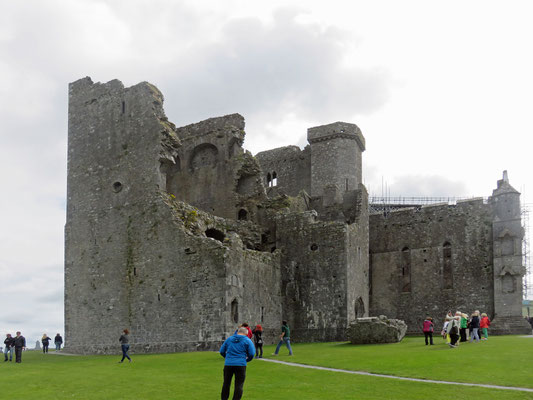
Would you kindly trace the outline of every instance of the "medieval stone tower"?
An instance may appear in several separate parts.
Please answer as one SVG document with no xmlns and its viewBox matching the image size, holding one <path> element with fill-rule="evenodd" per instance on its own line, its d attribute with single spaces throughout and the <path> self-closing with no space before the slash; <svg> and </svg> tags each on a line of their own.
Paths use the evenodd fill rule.
<svg viewBox="0 0 533 400">
<path fill-rule="evenodd" d="M 302 340 L 342 339 L 349 320 L 368 312 L 368 225 L 366 192 L 362 186 L 360 174 L 346 168 L 338 179 L 315 168 L 315 183 L 323 185 L 325 179 L 341 183 L 348 179 L 350 185 L 327 201 L 321 196 L 309 196 L 307 186 L 290 197 L 283 193 L 272 193 L 272 174 L 242 148 L 245 120 L 237 114 L 211 119 L 178 129 L 168 121 L 162 107 L 163 95 L 153 86 L 145 82 L 126 89 L 119 80 L 101 84 L 85 78 L 71 84 L 69 90 L 69 135 L 67 209 L 65 264 L 65 329 L 70 352 L 114 352 L 116 335 L 126 327 L 132 330 L 134 351 L 156 352 L 215 348 L 243 321 L 263 324 L 268 342 L 275 339 L 281 318 L 287 318 Z M 306 176 L 305 182 L 311 183 L 311 159 L 303 159 L 300 172 Z M 335 145 L 336 137 L 323 138 L 315 157 L 322 157 L 329 139 Z M 279 168 L 278 189 L 296 177 L 285 176 Z M 352 142 L 364 140 L 351 124 L 352 129 Z M 290 170 L 289 159 L 280 159 L 286 168 Z M 346 159 L 356 171 L 356 163 Z"/>
<path fill-rule="evenodd" d="M 177 128 L 164 116 L 162 92 L 146 81 L 126 89 L 117 79 L 104 84 L 84 78 L 69 85 L 69 112 L 67 212 L 65 231 L 65 334 L 69 351 L 77 353 L 108 353 L 116 351 L 116 339 L 124 327 L 132 331 L 132 351 L 159 352 L 215 349 L 242 322 L 264 325 L 266 342 L 275 342 L 281 319 L 287 319 L 298 341 L 344 340 L 346 327 L 356 317 L 381 314 L 406 320 L 412 332 L 429 311 L 436 317 L 449 308 L 476 309 L 488 312 L 501 332 L 521 332 L 524 328 L 516 317 L 520 314 L 522 264 L 519 195 L 503 177 L 488 203 L 478 198 L 449 206 L 417 207 L 369 215 L 368 194 L 362 182 L 362 156 L 366 142 L 358 126 L 341 121 L 308 129 L 308 145 L 303 150 L 293 145 L 251 155 L 243 150 L 244 118 L 237 113 Z"/>
<path fill-rule="evenodd" d="M 509 183 L 507 172 L 505 170 L 502 180 L 498 181 L 497 187 L 493 192 L 490 202 L 493 210 L 493 217 L 492 230 L 493 236 L 494 300 L 494 311 L 495 317 L 494 325 L 504 333 L 511 333 L 524 328 L 524 321 L 521 316 L 522 302 L 522 278 L 525 273 L 522 256 L 523 229 L 521 223 L 520 194 Z"/>
</svg>

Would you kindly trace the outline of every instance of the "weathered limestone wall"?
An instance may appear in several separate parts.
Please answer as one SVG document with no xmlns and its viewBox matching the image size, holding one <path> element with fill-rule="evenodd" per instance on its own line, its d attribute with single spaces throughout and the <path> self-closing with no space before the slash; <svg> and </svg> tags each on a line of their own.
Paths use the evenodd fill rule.
<svg viewBox="0 0 533 400">
<path fill-rule="evenodd" d="M 347 226 L 347 241 L 346 245 L 347 249 L 346 253 L 347 259 L 347 278 L 348 284 L 347 289 L 348 319 L 348 323 L 356 318 L 365 317 L 369 315 L 370 304 L 369 293 L 370 280 L 369 263 L 369 226 L 368 203 L 368 195 L 363 185 L 360 185 L 361 189 L 356 194 L 352 207 L 345 207 L 345 214 L 349 217 L 345 219 L 351 221 Z"/>
<path fill-rule="evenodd" d="M 65 332 L 69 351 L 77 353 L 109 353 L 118 351 L 117 340 L 123 328 L 132 330 L 132 350 L 146 352 L 180 351 L 217 348 L 245 317 L 252 324 L 262 321 L 268 332 L 277 331 L 281 317 L 279 255 L 245 249 L 261 242 L 262 229 L 249 221 L 226 220 L 200 211 L 176 200 L 165 192 L 167 186 L 166 171 L 161 164 L 175 165 L 179 156 L 180 142 L 172 125 L 167 121 L 162 108 L 163 98 L 156 88 L 145 82 L 127 89 L 118 81 L 94 85 L 87 77 L 70 85 L 69 126 L 68 190 L 65 262 Z M 235 299 L 239 306 L 232 309 Z"/>
<path fill-rule="evenodd" d="M 262 177 L 269 196 L 274 196 L 278 194 L 285 194 L 289 196 L 297 196 L 300 191 L 303 190 L 310 194 L 310 180 L 311 166 L 310 147 L 308 146 L 302 150 L 297 146 L 287 146 L 258 153 L 255 157 L 261 166 L 263 173 Z M 269 185 L 268 176 L 271 180 L 274 175 L 278 181 L 276 186 Z"/>
<path fill-rule="evenodd" d="M 155 160 L 169 155 L 162 143 L 167 142 L 177 146 L 179 139 L 159 121 L 165 116 L 161 109 L 162 97 L 159 91 L 149 84 L 143 83 L 127 89 L 117 80 L 103 84 L 93 84 L 89 77 L 70 84 L 69 92 L 69 132 L 67 206 L 67 219 L 65 231 L 65 330 L 69 348 L 75 351 L 93 350 L 91 341 L 102 341 L 114 344 L 116 335 L 129 324 L 129 312 L 127 280 L 130 256 L 128 230 L 131 225 L 128 208 L 144 209 L 147 194 L 157 191 L 160 177 Z M 138 129 L 143 124 L 142 135 Z"/>
<path fill-rule="evenodd" d="M 162 163 L 162 169 L 166 172 L 167 182 L 167 191 L 182 200 L 202 210 L 222 217 L 236 219 L 254 219 L 257 212 L 256 204 L 266 197 L 264 186 L 262 185 L 259 166 L 250 154 L 243 151 L 242 146 L 244 138 L 244 118 L 238 114 L 233 114 L 222 117 L 213 118 L 183 127 L 176 130 L 182 144 L 178 150 L 177 162 L 173 165 L 169 163 Z"/>
<path fill-rule="evenodd" d="M 366 270 L 363 257 L 358 258 L 356 241 L 349 242 L 358 231 L 341 222 L 319 222 L 314 211 L 281 215 L 277 219 L 278 226 L 277 231 L 278 247 L 281 251 L 281 274 L 282 280 L 281 293 L 283 297 L 283 317 L 291 323 L 294 336 L 299 341 L 345 340 L 345 330 L 350 319 L 354 314 L 354 299 L 361 297 L 365 301 L 367 291 L 364 287 L 364 278 L 358 275 Z M 355 285 L 355 281 L 362 281 L 360 285 Z"/>
<path fill-rule="evenodd" d="M 461 202 L 454 206 L 440 205 L 423 207 L 419 210 L 407 209 L 390 212 L 385 216 L 381 214 L 370 215 L 370 231 L 371 315 L 381 315 L 404 320 L 408 325 L 409 332 L 420 332 L 423 320 L 428 315 L 434 318 L 438 329 L 448 310 L 460 310 L 469 314 L 477 309 L 492 316 L 494 312 L 492 249 L 492 209 L 480 199 Z"/>
</svg>

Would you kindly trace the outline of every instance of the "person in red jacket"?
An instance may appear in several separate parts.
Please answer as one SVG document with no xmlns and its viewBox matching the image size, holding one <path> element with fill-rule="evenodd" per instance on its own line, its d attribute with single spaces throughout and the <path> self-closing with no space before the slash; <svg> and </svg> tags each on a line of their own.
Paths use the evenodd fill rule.
<svg viewBox="0 0 533 400">
<path fill-rule="evenodd" d="M 242 323 L 239 327 L 239 328 L 242 327 L 246 328 L 248 332 L 247 337 L 250 339 L 252 339 L 253 335 L 252 331 L 248 324 L 246 323 Z M 237 330 L 233 333 L 236 334 L 237 334 L 238 330 L 238 327 Z"/>
<path fill-rule="evenodd" d="M 427 317 L 423 323 L 423 330 L 425 338 L 425 344 L 428 345 L 428 337 L 429 339 L 429 344 L 433 346 L 433 337 L 434 325 L 431 317 Z"/>
<path fill-rule="evenodd" d="M 482 313 L 481 315 L 480 328 L 482 332 L 482 336 L 483 336 L 481 340 L 488 340 L 488 329 L 490 325 L 490 321 L 486 313 Z"/>
</svg>

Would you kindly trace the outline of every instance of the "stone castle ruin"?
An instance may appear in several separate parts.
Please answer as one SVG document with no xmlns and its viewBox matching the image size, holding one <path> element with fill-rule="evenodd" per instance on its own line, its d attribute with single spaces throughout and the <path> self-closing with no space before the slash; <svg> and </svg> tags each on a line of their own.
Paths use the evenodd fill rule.
<svg viewBox="0 0 533 400">
<path fill-rule="evenodd" d="M 252 155 L 243 150 L 244 118 L 237 113 L 178 128 L 165 117 L 162 92 L 146 81 L 126 89 L 118 79 L 102 84 L 85 77 L 69 85 L 68 178 L 65 269 L 65 330 L 69 351 L 76 353 L 115 353 L 117 336 L 123 328 L 131 329 L 134 352 L 165 352 L 214 349 L 234 331 L 238 322 L 262 323 L 267 340 L 276 341 L 281 319 L 287 319 L 298 342 L 346 340 L 346 329 L 355 318 L 383 314 L 406 321 L 409 332 L 418 332 L 426 313 L 438 319 L 449 309 L 484 310 L 494 319 L 492 330 L 502 333 L 530 332 L 521 317 L 522 281 L 522 235 L 519 194 L 504 175 L 488 202 L 478 199 L 443 205 L 405 208 L 390 212 L 369 212 L 368 194 L 362 182 L 362 157 L 366 141 L 357 125 L 340 122 L 308 129 L 308 147 L 287 146 Z"/>
</svg>

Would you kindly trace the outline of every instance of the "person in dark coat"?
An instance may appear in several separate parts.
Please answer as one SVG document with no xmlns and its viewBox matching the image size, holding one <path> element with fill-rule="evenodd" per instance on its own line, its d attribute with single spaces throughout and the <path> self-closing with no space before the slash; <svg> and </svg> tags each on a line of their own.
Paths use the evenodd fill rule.
<svg viewBox="0 0 533 400">
<path fill-rule="evenodd" d="M 4 362 L 8 362 L 8 352 L 9 354 L 9 361 L 12 361 L 14 349 L 14 338 L 13 338 L 10 333 L 6 334 L 6 338 L 4 341 L 5 346 L 4 351 L 5 358 Z"/>
<path fill-rule="evenodd" d="M 63 342 L 63 340 L 60 334 L 58 332 L 54 339 L 54 343 L 56 347 L 56 351 L 61 350 L 61 346 Z"/>
<path fill-rule="evenodd" d="M 41 340 L 43 348 L 43 353 L 48 353 L 49 343 L 51 339 L 52 338 L 48 337 L 46 333 L 43 335 Z"/>
<path fill-rule="evenodd" d="M 121 344 L 122 354 L 122 358 L 120 362 L 118 363 L 122 363 L 126 357 L 128 359 L 131 364 L 132 360 L 128 354 L 129 347 L 129 331 L 128 329 L 124 329 L 122 334 L 119 339 L 119 341 Z"/>
<path fill-rule="evenodd" d="M 16 331 L 16 337 L 14 338 L 14 342 L 16 361 L 17 363 L 21 363 L 21 360 L 22 352 L 26 347 L 26 341 L 24 337 L 22 336 L 20 331 Z"/>
<path fill-rule="evenodd" d="M 470 325 L 472 329 L 472 333 L 470 337 L 470 342 L 474 342 L 473 341 L 475 338 L 476 342 L 480 342 L 479 334 L 478 333 L 480 325 L 479 312 L 479 310 L 476 310 L 472 315 Z"/>
<path fill-rule="evenodd" d="M 263 356 L 263 341 L 262 336 L 263 330 L 261 325 L 259 324 L 258 323 L 253 331 L 254 338 L 254 342 L 256 350 L 255 357 L 258 358 L 262 358 Z"/>
</svg>

